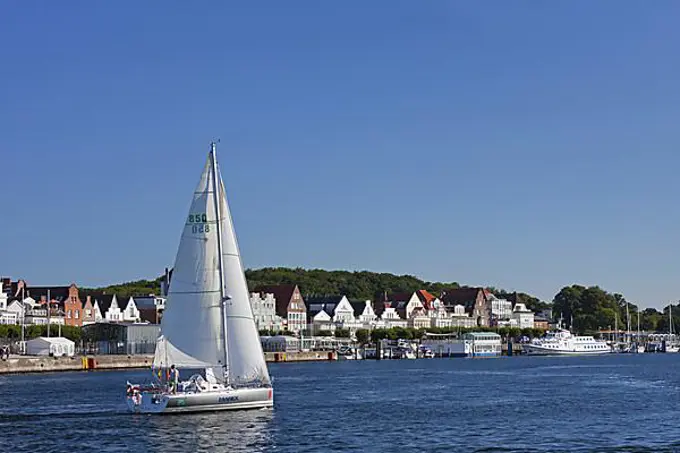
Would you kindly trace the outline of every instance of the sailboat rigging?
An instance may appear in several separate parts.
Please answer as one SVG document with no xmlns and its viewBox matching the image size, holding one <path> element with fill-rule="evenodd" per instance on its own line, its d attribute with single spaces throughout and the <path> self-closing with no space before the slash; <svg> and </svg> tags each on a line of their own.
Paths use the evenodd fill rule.
<svg viewBox="0 0 680 453">
<path fill-rule="evenodd" d="M 127 400 L 130 411 L 151 413 L 264 408 L 273 406 L 273 390 L 248 297 L 248 290 L 232 220 L 216 156 L 216 144 L 212 143 L 209 155 L 194 195 L 180 241 L 161 326 L 161 334 L 157 341 L 153 367 L 157 371 L 157 382 L 148 386 L 128 384 Z M 172 365 L 181 370 L 202 370 L 172 388 L 164 377 Z"/>
</svg>

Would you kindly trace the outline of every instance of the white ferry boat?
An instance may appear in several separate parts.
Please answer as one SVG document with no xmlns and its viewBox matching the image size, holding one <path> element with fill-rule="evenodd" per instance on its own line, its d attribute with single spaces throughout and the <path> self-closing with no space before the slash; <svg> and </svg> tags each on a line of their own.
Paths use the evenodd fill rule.
<svg viewBox="0 0 680 453">
<path fill-rule="evenodd" d="M 595 340 L 593 336 L 573 336 L 570 331 L 565 329 L 557 329 L 546 333 L 544 337 L 533 339 L 530 343 L 526 343 L 522 345 L 525 352 L 529 355 L 598 355 L 612 353 L 612 348 L 604 340 Z"/>
</svg>

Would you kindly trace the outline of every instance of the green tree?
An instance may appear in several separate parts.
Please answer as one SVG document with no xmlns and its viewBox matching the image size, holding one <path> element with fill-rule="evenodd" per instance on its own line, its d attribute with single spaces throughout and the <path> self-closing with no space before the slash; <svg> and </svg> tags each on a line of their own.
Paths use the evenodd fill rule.
<svg viewBox="0 0 680 453">
<path fill-rule="evenodd" d="M 585 289 L 583 286 L 577 285 L 573 285 L 571 286 L 562 288 L 554 298 L 553 301 L 553 316 L 559 320 L 561 316 L 564 325 L 568 328 L 572 328 L 572 320 L 581 313 L 581 300 L 582 294 Z"/>
<path fill-rule="evenodd" d="M 335 337 L 338 338 L 349 338 L 350 336 L 350 330 L 348 329 L 339 328 L 335 330 Z"/>
<path fill-rule="evenodd" d="M 370 334 L 368 330 L 366 329 L 358 329 L 355 333 L 356 338 L 358 343 L 362 345 L 368 343 L 370 339 Z"/>
</svg>

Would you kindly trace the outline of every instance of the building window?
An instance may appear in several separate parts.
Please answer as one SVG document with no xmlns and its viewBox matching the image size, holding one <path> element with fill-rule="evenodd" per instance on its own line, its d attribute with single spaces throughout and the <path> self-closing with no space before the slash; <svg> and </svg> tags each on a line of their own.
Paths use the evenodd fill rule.
<svg viewBox="0 0 680 453">
<path fill-rule="evenodd" d="M 75 318 L 78 319 L 80 318 L 80 312 L 79 310 L 75 310 Z"/>
<path fill-rule="evenodd" d="M 69 318 L 69 320 L 72 316 L 72 310 L 69 309 L 67 313 L 67 318 Z"/>
</svg>

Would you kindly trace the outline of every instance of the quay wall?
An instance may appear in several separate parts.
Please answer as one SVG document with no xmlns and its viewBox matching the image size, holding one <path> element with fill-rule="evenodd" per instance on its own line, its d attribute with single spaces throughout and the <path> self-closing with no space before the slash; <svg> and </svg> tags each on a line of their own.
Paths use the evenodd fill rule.
<svg viewBox="0 0 680 453">
<path fill-rule="evenodd" d="M 47 372 L 89 370 L 101 370 L 149 368 L 153 361 L 153 355 L 98 355 L 96 356 L 57 357 L 16 356 L 9 359 L 0 361 L 0 374 Z M 282 352 L 278 353 L 265 353 L 266 362 L 328 361 L 337 359 L 335 353 L 329 352 Z"/>
<path fill-rule="evenodd" d="M 0 361 L 0 374 L 69 371 L 96 369 L 109 370 L 113 369 L 140 368 L 150 367 L 153 360 L 153 356 L 145 355 L 101 355 L 99 356 L 53 357 L 31 357 L 27 356 L 13 357 L 7 360 Z"/>
</svg>

